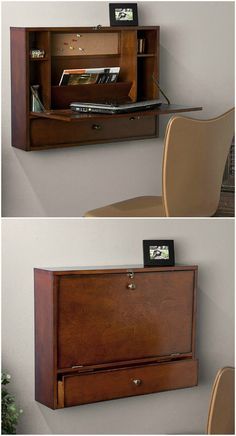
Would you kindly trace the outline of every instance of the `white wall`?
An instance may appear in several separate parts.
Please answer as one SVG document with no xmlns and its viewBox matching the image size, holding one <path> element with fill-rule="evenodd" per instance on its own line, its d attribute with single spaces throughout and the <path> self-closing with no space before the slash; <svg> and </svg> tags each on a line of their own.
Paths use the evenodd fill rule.
<svg viewBox="0 0 236 436">
<path fill-rule="evenodd" d="M 205 428 L 211 383 L 218 368 L 227 365 L 234 365 L 234 239 L 233 235 L 234 221 L 230 219 L 216 220 L 208 219 L 188 220 L 177 219 L 161 220 L 148 219 L 126 220 L 87 220 L 73 219 L 69 220 L 9 219 L 3 221 L 3 267 L 2 326 L 3 334 L 2 345 L 3 367 L 13 375 L 12 389 L 24 411 L 18 431 L 22 434 L 202 434 Z M 176 263 L 199 265 L 199 283 L 197 295 L 198 306 L 197 329 L 197 352 L 200 363 L 199 383 L 198 387 L 117 400 L 53 411 L 34 401 L 34 330 L 33 267 L 66 266 L 128 265 L 142 263 L 142 239 L 175 239 Z"/>
<path fill-rule="evenodd" d="M 2 78 L 3 88 L 2 92 L 3 196 L 3 216 L 82 216 L 85 211 L 112 202 L 140 195 L 159 195 L 161 190 L 162 139 L 157 139 L 102 145 L 96 145 L 67 149 L 26 153 L 11 147 L 10 122 L 10 57 L 9 30 L 10 26 L 92 26 L 98 24 L 109 25 L 108 2 L 97 1 L 75 2 L 7 2 L 2 2 Z M 199 118 L 218 115 L 234 105 L 234 2 L 138 2 L 140 25 L 161 25 L 161 83 L 172 101 L 176 103 L 203 106 L 204 112 L 191 114 Z M 168 117 L 162 116 L 162 125 L 164 128 Z"/>
</svg>

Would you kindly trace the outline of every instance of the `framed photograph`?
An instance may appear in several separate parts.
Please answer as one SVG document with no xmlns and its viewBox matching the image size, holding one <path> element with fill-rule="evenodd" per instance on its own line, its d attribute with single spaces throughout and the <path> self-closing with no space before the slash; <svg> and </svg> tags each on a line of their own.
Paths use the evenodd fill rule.
<svg viewBox="0 0 236 436">
<path fill-rule="evenodd" d="M 159 266 L 175 266 L 174 247 L 174 240 L 144 240 L 143 243 L 144 263 L 144 267 Z"/>
<path fill-rule="evenodd" d="M 110 26 L 138 26 L 138 17 L 137 4 L 135 3 L 110 3 L 109 5 L 110 21 Z"/>
</svg>

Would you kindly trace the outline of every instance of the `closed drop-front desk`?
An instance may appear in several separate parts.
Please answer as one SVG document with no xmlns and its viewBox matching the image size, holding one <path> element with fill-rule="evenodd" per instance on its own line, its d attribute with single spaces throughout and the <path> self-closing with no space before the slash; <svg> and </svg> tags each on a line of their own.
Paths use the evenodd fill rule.
<svg viewBox="0 0 236 436">
<path fill-rule="evenodd" d="M 35 340 L 36 400 L 52 408 L 57 408 L 123 397 L 193 386 L 197 384 L 197 361 L 195 357 L 196 278 L 197 266 L 178 266 L 161 268 L 123 267 L 88 269 L 69 268 L 35 269 Z"/>
</svg>

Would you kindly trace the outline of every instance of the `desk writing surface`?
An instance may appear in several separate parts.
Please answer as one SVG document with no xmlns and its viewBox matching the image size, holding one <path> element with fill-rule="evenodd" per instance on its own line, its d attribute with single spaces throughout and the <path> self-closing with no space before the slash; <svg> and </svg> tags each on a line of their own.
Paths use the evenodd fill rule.
<svg viewBox="0 0 236 436">
<path fill-rule="evenodd" d="M 154 109 L 148 110 L 129 112 L 130 113 L 116 114 L 86 113 L 78 113 L 69 109 L 54 110 L 43 112 L 37 112 L 31 113 L 31 118 L 37 117 L 42 118 L 57 119 L 63 121 L 81 121 L 85 119 L 103 119 L 127 117 L 134 117 L 155 115 L 156 116 L 160 115 L 180 113 L 198 111 L 202 110 L 202 107 L 194 106 L 181 105 L 169 104 L 164 104 Z"/>
</svg>

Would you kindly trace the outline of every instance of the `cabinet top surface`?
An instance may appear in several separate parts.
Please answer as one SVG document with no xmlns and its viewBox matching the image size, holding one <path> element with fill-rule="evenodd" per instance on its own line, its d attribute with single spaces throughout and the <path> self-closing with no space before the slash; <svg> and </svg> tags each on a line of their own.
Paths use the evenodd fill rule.
<svg viewBox="0 0 236 436">
<path fill-rule="evenodd" d="M 137 30 L 155 30 L 159 28 L 159 26 L 118 26 L 110 27 L 102 26 L 98 28 L 97 27 L 97 26 L 86 27 L 82 27 L 78 26 L 79 27 L 10 27 L 11 30 L 20 30 L 20 29 L 28 31 L 45 31 L 66 32 L 74 32 L 79 30 L 81 32 L 93 32 L 91 31 L 98 32 L 108 32 L 112 31 L 113 32 L 125 30 L 130 30 L 128 31 Z"/>
<path fill-rule="evenodd" d="M 193 270 L 197 270 L 199 266 L 193 265 L 178 265 L 170 267 L 143 267 L 143 265 L 129 265 L 121 266 L 123 265 L 115 266 L 110 266 L 80 266 L 68 267 L 70 266 L 62 267 L 54 267 L 38 268 L 34 268 L 35 271 L 44 271 L 52 273 L 56 275 L 71 274 L 85 274 L 87 273 L 92 274 L 107 273 L 105 272 L 114 273 L 126 273 L 130 271 L 139 272 L 157 272 L 174 271 Z"/>
</svg>

